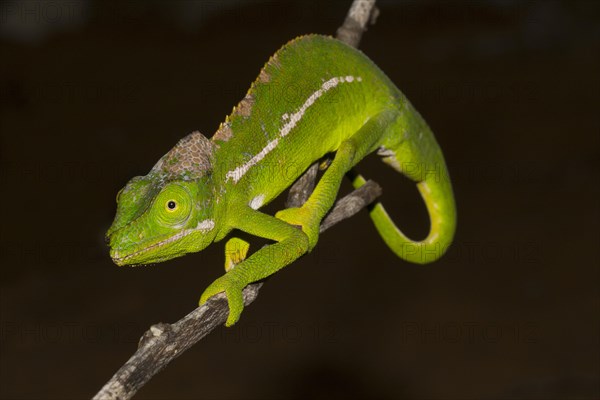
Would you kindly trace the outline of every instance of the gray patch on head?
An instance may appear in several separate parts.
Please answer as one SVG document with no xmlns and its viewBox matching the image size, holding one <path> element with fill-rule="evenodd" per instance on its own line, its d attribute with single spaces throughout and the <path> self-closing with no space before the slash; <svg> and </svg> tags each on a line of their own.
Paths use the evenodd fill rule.
<svg viewBox="0 0 600 400">
<path fill-rule="evenodd" d="M 160 173 L 168 180 L 173 179 L 197 179 L 205 175 L 212 167 L 213 148 L 214 144 L 199 132 L 195 131 L 182 139 L 166 154 L 161 158 L 153 168 L 151 172 Z"/>
</svg>

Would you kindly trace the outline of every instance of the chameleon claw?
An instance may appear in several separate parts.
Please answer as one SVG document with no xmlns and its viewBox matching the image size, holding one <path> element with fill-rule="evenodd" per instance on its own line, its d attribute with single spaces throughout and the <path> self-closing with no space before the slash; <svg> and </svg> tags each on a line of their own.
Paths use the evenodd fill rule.
<svg viewBox="0 0 600 400">
<path fill-rule="evenodd" d="M 244 308 L 242 292 L 242 288 L 227 275 L 224 275 L 213 282 L 203 293 L 200 298 L 199 304 L 200 306 L 206 303 L 210 298 L 219 293 L 225 292 L 227 298 L 229 313 L 225 326 L 229 327 L 235 324 L 239 319 Z"/>
<path fill-rule="evenodd" d="M 242 312 L 244 308 L 242 292 L 242 289 L 234 288 L 226 291 L 228 302 L 229 309 L 229 313 L 225 326 L 230 327 L 236 323 L 240 318 Z"/>
</svg>

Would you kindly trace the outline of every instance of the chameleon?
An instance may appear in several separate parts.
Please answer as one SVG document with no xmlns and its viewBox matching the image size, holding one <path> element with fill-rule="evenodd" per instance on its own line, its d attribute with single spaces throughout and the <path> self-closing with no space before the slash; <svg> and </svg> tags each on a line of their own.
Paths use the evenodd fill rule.
<svg viewBox="0 0 600 400">
<path fill-rule="evenodd" d="M 328 36 L 311 34 L 295 38 L 278 50 L 263 67 L 247 93 L 210 139 L 196 131 L 183 138 L 155 164 L 147 175 L 132 178 L 117 194 L 117 211 L 113 222 L 106 234 L 112 260 L 119 266 L 132 266 L 158 263 L 202 250 L 212 243 L 225 239 L 235 229 L 267 240 L 271 243 L 248 256 L 249 243 L 238 237 L 230 237 L 225 245 L 225 273 L 206 288 L 200 298 L 200 306 L 217 293 L 225 292 L 228 306 L 227 327 L 237 323 L 244 308 L 242 290 L 246 285 L 266 278 L 312 250 L 318 242 L 320 223 L 334 204 L 343 178 L 349 176 L 355 189 L 366 183 L 366 178 L 354 172 L 354 166 L 366 156 L 374 152 L 387 164 L 415 183 L 428 211 L 430 226 L 428 235 L 423 240 L 414 240 L 406 236 L 394 223 L 380 201 L 369 208 L 370 217 L 383 240 L 398 257 L 411 263 L 424 264 L 440 258 L 451 243 L 455 232 L 456 214 L 453 192 L 443 154 L 429 126 L 391 80 L 362 52 Z M 287 189 L 314 163 L 321 161 L 324 171 L 308 200 L 300 207 L 282 209 L 273 216 L 259 210 Z"/>
</svg>

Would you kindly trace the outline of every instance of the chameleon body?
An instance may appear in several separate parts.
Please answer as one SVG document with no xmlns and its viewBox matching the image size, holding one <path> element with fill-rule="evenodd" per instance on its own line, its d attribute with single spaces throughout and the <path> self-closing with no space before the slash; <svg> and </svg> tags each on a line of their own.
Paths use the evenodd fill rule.
<svg viewBox="0 0 600 400">
<path fill-rule="evenodd" d="M 329 37 L 308 34 L 291 41 L 274 54 L 261 71 L 245 97 L 233 110 L 210 140 L 196 131 L 184 138 L 154 166 L 147 176 L 133 178 L 117 195 L 117 215 L 107 234 L 114 262 L 119 265 L 136 265 L 160 262 L 203 249 L 211 243 L 224 239 L 234 228 L 274 242 L 247 257 L 248 243 L 238 238 L 231 238 L 226 245 L 226 273 L 209 286 L 201 296 L 200 305 L 219 292 L 226 292 L 229 308 L 228 327 L 238 320 L 243 309 L 242 290 L 246 285 L 269 276 L 311 250 L 317 243 L 320 222 L 333 205 L 343 178 L 368 153 L 377 152 L 387 164 L 415 181 L 428 209 L 430 220 L 430 232 L 424 240 L 414 241 L 406 237 L 393 223 L 379 202 L 370 209 L 370 215 L 383 239 L 400 258 L 417 263 L 430 262 L 440 257 L 452 241 L 455 229 L 455 208 L 451 186 L 442 153 L 429 127 L 405 97 L 375 64 L 361 52 Z M 314 162 L 333 154 L 333 159 L 308 200 L 302 207 L 285 209 L 272 216 L 258 210 L 290 186 Z M 353 175 L 353 186 L 360 187 L 366 181 L 359 175 Z"/>
</svg>

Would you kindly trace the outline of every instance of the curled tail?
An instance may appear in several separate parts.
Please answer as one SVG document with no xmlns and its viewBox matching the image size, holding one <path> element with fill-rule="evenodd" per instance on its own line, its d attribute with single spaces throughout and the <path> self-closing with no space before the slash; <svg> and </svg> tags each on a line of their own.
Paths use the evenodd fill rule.
<svg viewBox="0 0 600 400">
<path fill-rule="evenodd" d="M 376 203 L 370 211 L 370 215 L 378 231 L 386 243 L 397 256 L 407 261 L 419 264 L 425 264 L 436 260 L 444 254 L 453 240 L 456 226 L 456 214 L 454 198 L 449 176 L 441 150 L 428 126 L 413 107 L 407 104 L 407 109 L 390 128 L 377 154 L 383 157 L 383 161 L 415 182 L 426 205 L 430 220 L 430 231 L 426 238 L 420 241 L 411 240 L 395 225 L 381 203 Z M 357 175 L 353 179 L 353 186 L 360 187 L 366 182 L 362 176 Z"/>
</svg>

